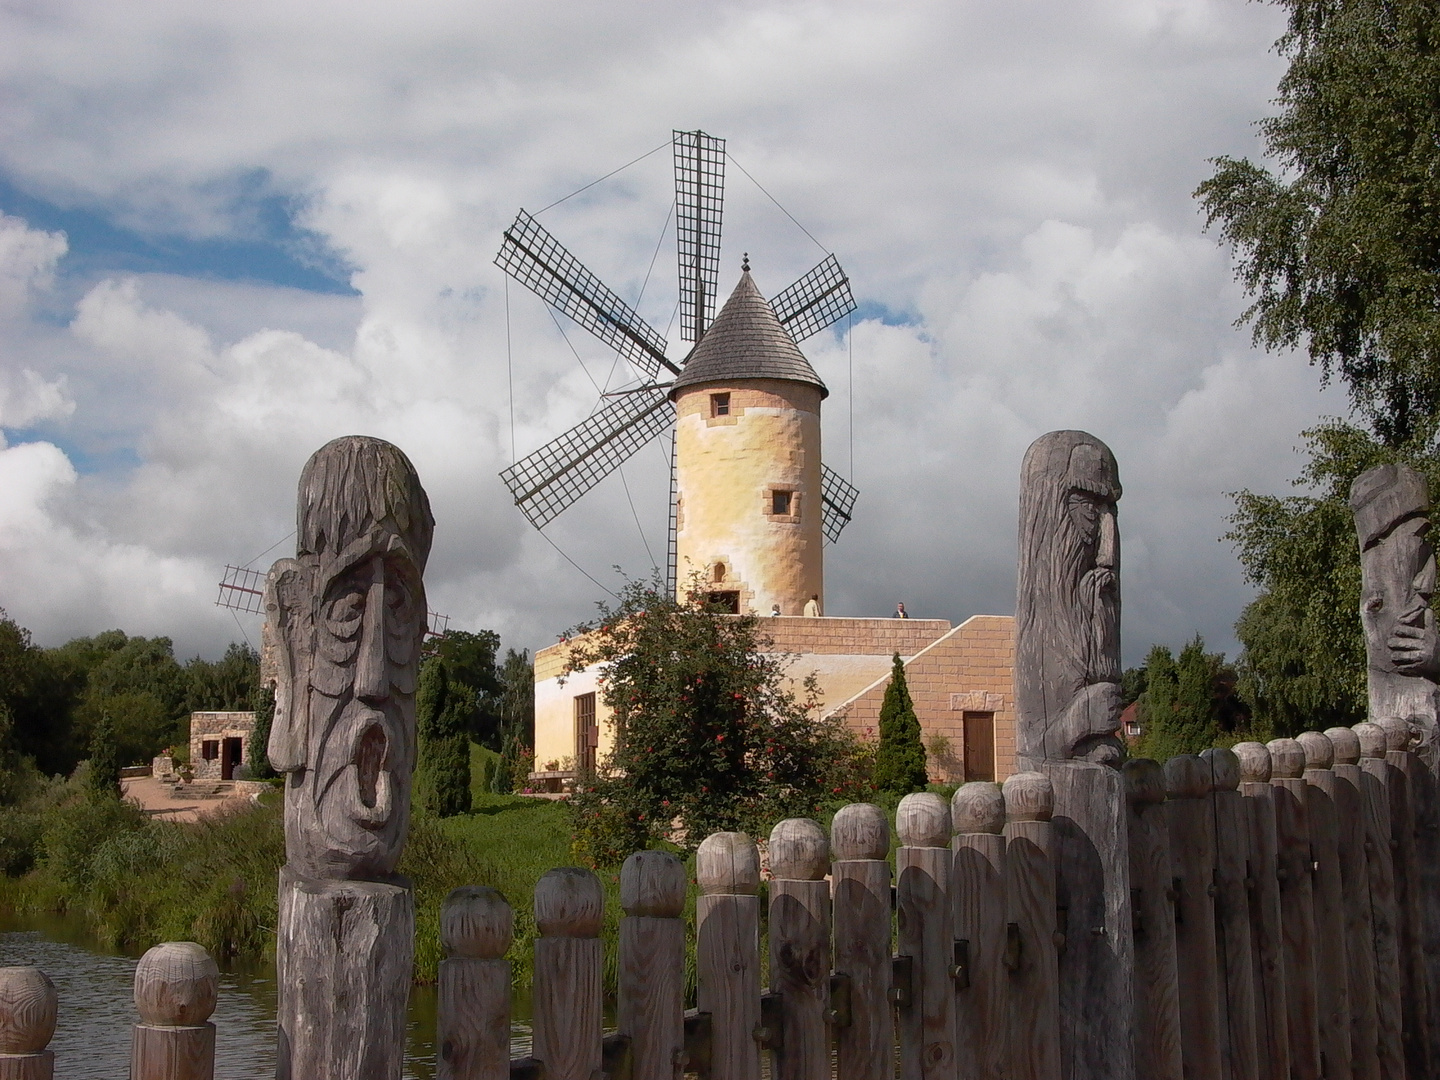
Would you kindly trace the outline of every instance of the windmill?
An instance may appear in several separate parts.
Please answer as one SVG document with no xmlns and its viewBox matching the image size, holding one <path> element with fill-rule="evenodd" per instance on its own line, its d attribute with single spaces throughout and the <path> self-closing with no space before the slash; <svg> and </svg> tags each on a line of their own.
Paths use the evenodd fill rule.
<svg viewBox="0 0 1440 1080">
<path fill-rule="evenodd" d="M 537 530 L 547 525 L 652 440 L 674 428 L 676 410 L 663 379 L 679 376 L 715 317 L 719 272 L 721 225 L 724 190 L 725 140 L 698 131 L 673 132 L 679 291 L 680 339 L 694 345 L 679 361 L 669 358 L 667 341 L 522 208 L 505 234 L 495 265 L 623 357 L 643 380 L 640 386 L 617 393 L 588 418 L 500 473 L 517 506 Z M 783 329 L 795 343 L 822 331 L 856 308 L 848 278 L 832 254 L 768 302 Z M 834 543 L 850 519 L 858 491 L 832 469 L 821 466 L 822 530 L 826 541 Z M 672 449 L 668 574 L 673 586 L 676 569 L 675 456 Z"/>
</svg>

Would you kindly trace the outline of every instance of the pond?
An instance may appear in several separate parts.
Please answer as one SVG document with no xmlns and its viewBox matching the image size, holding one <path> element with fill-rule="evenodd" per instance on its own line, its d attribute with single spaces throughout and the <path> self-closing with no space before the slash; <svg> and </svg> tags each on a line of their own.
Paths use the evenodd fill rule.
<svg viewBox="0 0 1440 1080">
<path fill-rule="evenodd" d="M 0 913 L 0 966 L 38 965 L 53 980 L 59 996 L 59 1018 L 51 1049 L 55 1051 L 56 1080 L 112 1080 L 129 1074 L 131 1027 L 137 1020 L 133 1000 L 133 978 L 138 957 L 101 951 L 72 921 L 58 917 L 11 916 Z M 276 982 L 273 965 L 233 965 L 222 968 L 218 1003 L 212 1019 L 217 1029 L 216 1080 L 257 1080 L 275 1075 Z M 411 994 L 405 1080 L 432 1080 L 435 1073 L 435 990 L 431 987 L 414 987 Z M 518 1002 L 512 1032 L 512 1057 L 527 1056 L 531 1047 L 527 1002 Z"/>
</svg>

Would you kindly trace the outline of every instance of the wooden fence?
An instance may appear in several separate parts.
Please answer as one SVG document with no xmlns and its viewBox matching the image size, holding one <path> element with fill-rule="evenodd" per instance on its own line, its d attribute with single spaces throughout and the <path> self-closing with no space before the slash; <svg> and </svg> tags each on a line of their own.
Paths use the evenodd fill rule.
<svg viewBox="0 0 1440 1080">
<path fill-rule="evenodd" d="M 471 1080 L 674 1080 L 685 1072 L 716 1080 L 759 1080 L 764 1056 L 779 1080 L 1062 1080 L 1057 962 L 1068 938 L 1093 929 L 1066 924 L 1051 860 L 1053 792 L 1043 774 L 1024 773 L 997 784 L 967 783 L 949 804 L 934 794 L 909 795 L 900 805 L 893 889 L 888 822 L 880 808 L 855 803 L 836 814 L 829 836 L 812 820 L 781 821 L 768 840 L 768 990 L 762 988 L 761 858 L 744 833 L 716 833 L 701 845 L 696 861 L 698 1010 L 683 1010 L 685 865 L 664 852 L 636 852 L 621 870 L 618 1031 L 602 1031 L 602 884 L 585 869 L 552 869 L 535 888 L 534 1057 L 510 1059 L 510 906 L 495 890 L 467 886 L 452 893 L 442 910 L 438 1032 L 439 1077 Z M 1154 762 L 1125 764 L 1133 919 L 1136 1076 L 1144 1080 L 1420 1080 L 1431 1076 L 1439 1038 L 1440 840 L 1434 779 L 1412 751 L 1405 723 L 1387 721 Z M 132 1077 L 139 1080 L 207 1080 L 213 1074 L 216 967 L 197 945 L 173 942 L 152 949 L 138 964 Z M 50 981 L 35 968 L 0 968 L 0 1080 L 49 1079 L 57 1002 Z"/>
</svg>

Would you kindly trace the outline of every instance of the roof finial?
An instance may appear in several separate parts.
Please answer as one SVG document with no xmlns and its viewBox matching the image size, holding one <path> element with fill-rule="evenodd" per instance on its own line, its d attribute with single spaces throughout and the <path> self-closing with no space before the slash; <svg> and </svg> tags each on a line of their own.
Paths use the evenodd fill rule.
<svg viewBox="0 0 1440 1080">
<path fill-rule="evenodd" d="M 743 254 L 742 259 L 742 271 L 748 273 L 750 270 L 748 252 Z"/>
</svg>

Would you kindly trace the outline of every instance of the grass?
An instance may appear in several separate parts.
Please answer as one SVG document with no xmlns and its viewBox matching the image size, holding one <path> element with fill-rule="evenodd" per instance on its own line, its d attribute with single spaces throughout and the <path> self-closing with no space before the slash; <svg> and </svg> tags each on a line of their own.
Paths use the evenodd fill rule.
<svg viewBox="0 0 1440 1080">
<path fill-rule="evenodd" d="M 0 907 L 21 913 L 58 913 L 77 921 L 106 948 L 138 952 L 164 940 L 195 940 L 220 958 L 273 959 L 279 867 L 284 859 L 281 793 L 265 794 L 260 805 L 241 808 L 193 825 L 153 821 L 126 804 L 87 797 L 81 784 L 68 784 L 31 816 L 40 822 L 37 865 L 22 876 L 0 876 Z M 472 790 L 473 808 L 470 814 L 444 819 L 416 816 L 399 870 L 414 883 L 416 900 L 416 980 L 434 982 L 442 955 L 438 935 L 439 911 L 446 894 L 459 885 L 490 885 L 503 893 L 515 910 L 515 941 L 511 951 L 517 989 L 529 987 L 535 928 L 530 904 L 536 882 L 550 868 L 572 864 L 568 818 L 562 803 Z M 618 874 L 601 875 L 606 888 L 608 954 L 613 957 L 619 915 Z M 480 768 L 475 768 L 472 789 L 479 787 Z M 475 747 L 471 760 L 490 753 Z"/>
</svg>

